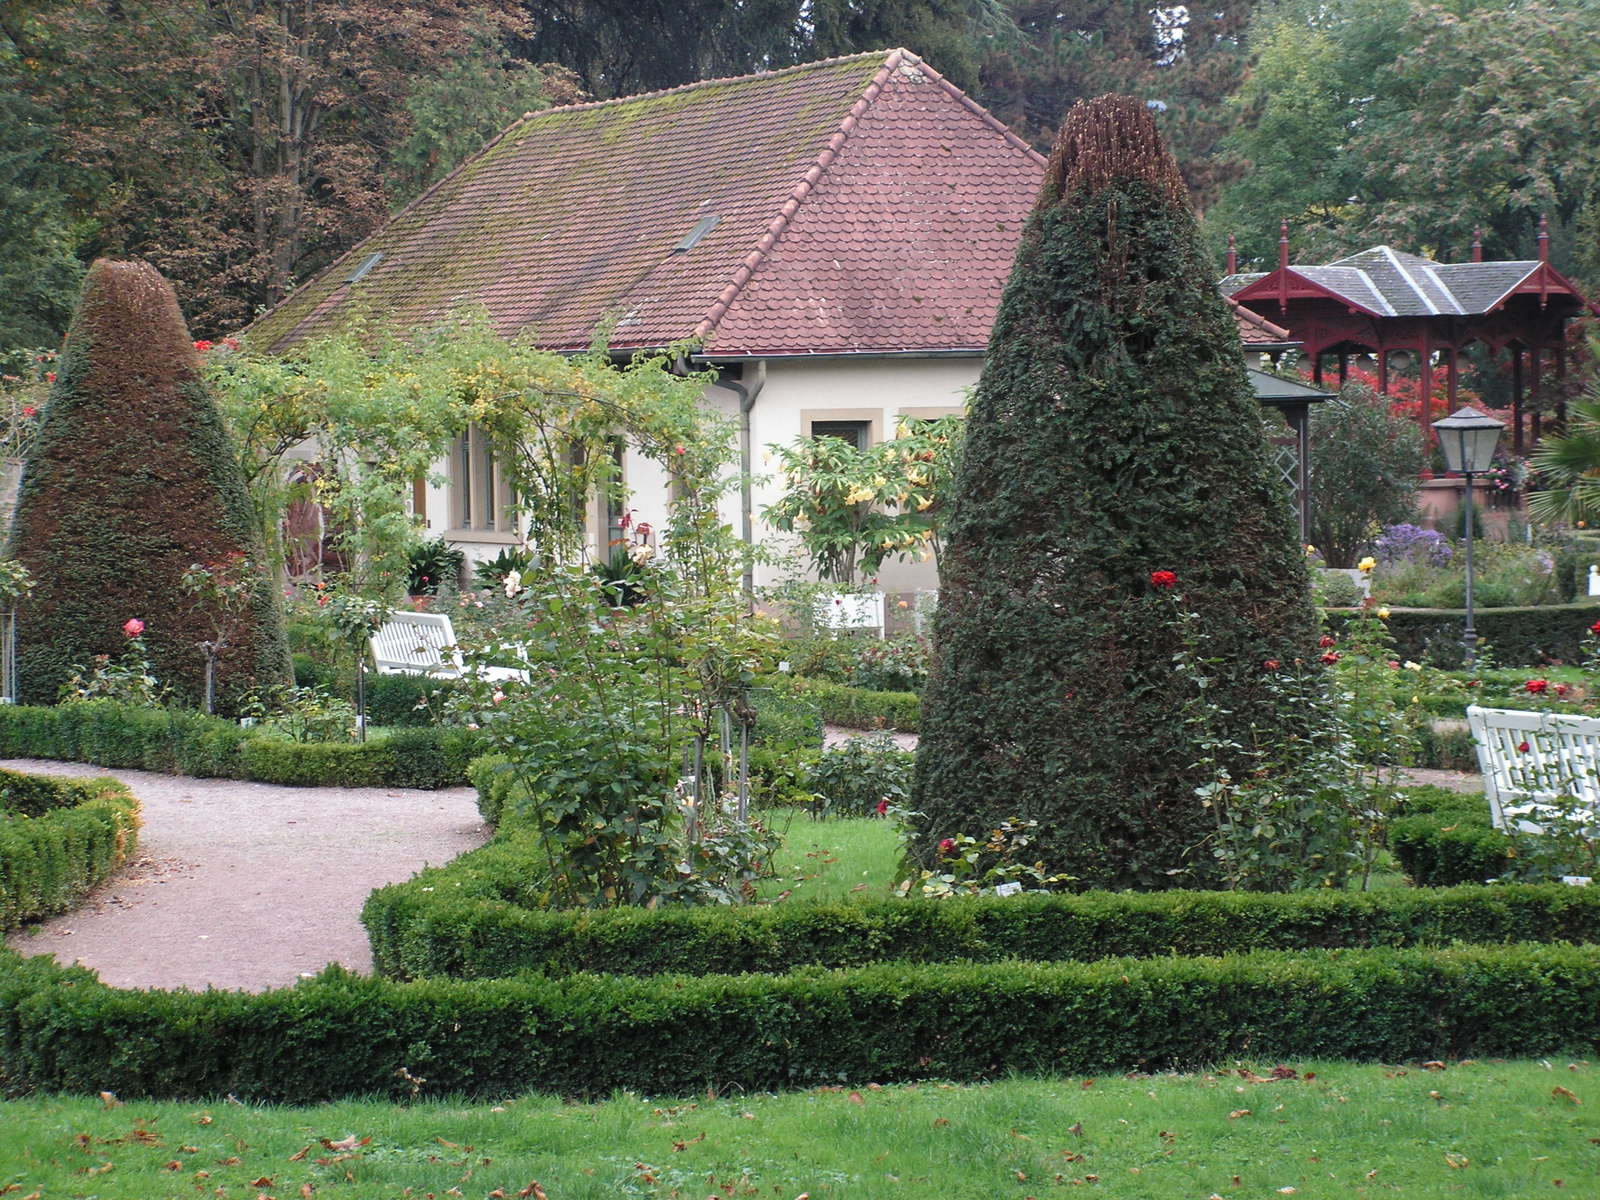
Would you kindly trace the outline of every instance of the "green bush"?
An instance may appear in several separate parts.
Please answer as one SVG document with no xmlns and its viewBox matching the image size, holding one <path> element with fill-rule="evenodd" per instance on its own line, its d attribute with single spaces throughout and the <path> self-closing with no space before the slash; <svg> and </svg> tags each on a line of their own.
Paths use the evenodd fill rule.
<svg viewBox="0 0 1600 1200">
<path fill-rule="evenodd" d="M 433 726 L 456 685 L 450 680 L 403 674 L 381 675 L 369 670 L 365 682 L 366 713 L 369 725 L 404 728 Z M 418 705 L 425 697 L 430 707 L 419 709 Z M 353 686 L 349 699 L 354 700 Z"/>
<path fill-rule="evenodd" d="M 1389 846 L 1409 877 L 1419 887 L 1449 887 L 1459 884 L 1482 884 L 1505 873 L 1512 839 L 1493 828 L 1487 800 L 1483 795 L 1458 793 L 1440 788 L 1416 788 L 1410 793 L 1402 816 L 1390 824 Z M 1503 895 L 1505 890 L 1496 888 L 1492 894 Z"/>
<path fill-rule="evenodd" d="M 1040 822 L 1034 849 L 1047 868 L 1100 886 L 1157 888 L 1218 879 L 1222 864 L 1194 851 L 1216 828 L 1197 791 L 1224 769 L 1240 780 L 1256 766 L 1245 746 L 1286 740 L 1305 714 L 1279 690 L 1262 663 L 1313 659 L 1317 620 L 1287 489 L 1271 459 L 1231 316 L 1216 291 L 1214 266 L 1200 243 L 1192 203 L 1151 112 L 1140 99 L 1106 96 L 1074 107 L 1064 120 L 999 307 L 967 422 L 967 440 L 942 550 L 934 664 L 926 689 L 912 808 L 920 814 L 910 852 L 923 868 L 937 865 L 937 842 L 957 833 L 978 837 L 1018 814 Z M 1204 655 L 1209 728 L 1196 728 L 1195 655 Z M 1181 655 L 1190 636 L 1204 641 L 1185 668 Z"/>
<path fill-rule="evenodd" d="M 298 743 L 261 736 L 233 722 L 188 710 L 132 707 L 107 700 L 52 707 L 0 706 L 0 756 L 44 758 L 203 777 L 234 778 L 292 786 L 398 786 L 434 789 L 465 784 L 467 765 L 479 749 L 470 731 L 440 727 L 397 730 L 387 738 L 376 738 L 364 744 Z"/>
<path fill-rule="evenodd" d="M 1581 639 L 1600 616 L 1600 605 L 1584 603 L 1474 610 L 1474 630 L 1492 646 L 1495 661 L 1503 666 L 1534 666 L 1581 662 Z M 1454 660 L 1437 664 L 1448 667 L 1458 665 L 1460 641 L 1464 627 L 1464 611 L 1448 609 L 1393 610 L 1386 623 L 1395 640 L 1396 656 L 1421 662 L 1429 659 L 1430 652 L 1451 654 Z M 1355 614 L 1331 610 L 1326 615 L 1329 626 L 1339 628 Z"/>
<path fill-rule="evenodd" d="M 53 703 L 74 665 L 124 650 L 124 622 L 140 617 L 157 678 L 190 702 L 202 693 L 203 662 L 196 645 L 217 636 L 218 602 L 190 595 L 180 581 L 194 564 L 220 564 L 237 554 L 250 563 L 251 597 L 216 665 L 224 708 L 249 686 L 288 682 L 291 668 L 279 590 L 260 567 L 265 556 L 238 456 L 204 376 L 170 284 L 148 263 L 101 261 L 91 267 L 56 369 L 57 375 L 23 474 L 11 527 L 9 553 L 32 571 L 38 586 L 17 614 L 17 660 L 20 697 L 28 703 Z"/>
<path fill-rule="evenodd" d="M 1550 1054 L 1593 1056 L 1600 1048 L 1600 949 L 1516 946 L 1447 950 L 1382 950 L 1109 961 L 1095 964 L 892 964 L 841 972 L 637 979 L 607 976 L 399 984 L 331 968 L 295 987 L 263 993 L 115 990 L 98 983 L 89 971 L 7 953 L 0 957 L 0 1085 L 6 1093 L 114 1091 L 121 1099 L 235 1097 L 244 1101 L 302 1105 L 355 1096 L 411 1097 L 414 1078 L 426 1095 L 496 1097 L 536 1091 L 591 1096 L 626 1088 L 652 1095 L 702 1093 L 707 1086 L 767 1089 L 919 1079 L 983 1079 L 1014 1072 L 1074 1074 L 1196 1066 L 1248 1055 L 1266 1061 L 1316 1057 L 1385 1061 Z"/>
<path fill-rule="evenodd" d="M 782 689 L 815 705 L 823 722 L 844 727 L 870 730 L 887 729 L 910 733 L 918 732 L 922 699 L 915 693 L 870 691 L 817 679 L 796 678 L 786 683 L 774 681 L 772 686 L 776 694 Z"/>
<path fill-rule="evenodd" d="M 112 779 L 68 780 L 0 771 L 0 930 L 15 928 L 25 922 L 68 910 L 104 878 L 124 863 L 136 847 L 140 806 L 124 785 Z"/>
<path fill-rule="evenodd" d="M 1547 940 L 1600 941 L 1600 889 L 1519 886 L 1433 891 L 1255 893 L 1177 892 L 1153 895 L 1099 892 L 940 901 L 909 899 L 716 908 L 570 913 L 523 905 L 546 871 L 545 860 L 534 843 L 503 838 L 409 881 L 374 890 L 362 911 L 377 970 L 397 978 L 506 976 L 528 969 L 556 974 L 603 970 L 622 974 L 780 972 L 804 966 L 851 967 L 879 961 L 928 962 L 1027 960 L 1047 961 L 1286 950 Z"/>
</svg>

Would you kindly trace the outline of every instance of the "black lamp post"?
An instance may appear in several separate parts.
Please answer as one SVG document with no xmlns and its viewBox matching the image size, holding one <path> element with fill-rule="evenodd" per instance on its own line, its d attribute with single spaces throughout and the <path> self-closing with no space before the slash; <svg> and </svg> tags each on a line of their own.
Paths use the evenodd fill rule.
<svg viewBox="0 0 1600 1200">
<path fill-rule="evenodd" d="M 1275 376 L 1249 367 L 1247 371 L 1260 406 L 1280 411 L 1293 433 L 1296 459 L 1293 477 L 1289 481 L 1294 491 L 1300 542 L 1304 545 L 1310 541 L 1309 453 L 1310 449 L 1310 405 L 1336 399 L 1334 394 Z"/>
<path fill-rule="evenodd" d="M 1465 577 L 1465 628 L 1463 638 L 1466 664 L 1469 669 L 1473 666 L 1476 637 L 1473 620 L 1473 569 L 1472 482 L 1473 476 L 1490 470 L 1504 424 L 1470 406 L 1464 406 L 1449 416 L 1433 423 L 1448 470 L 1465 477 L 1465 501 L 1464 524 L 1466 548 Z"/>
</svg>

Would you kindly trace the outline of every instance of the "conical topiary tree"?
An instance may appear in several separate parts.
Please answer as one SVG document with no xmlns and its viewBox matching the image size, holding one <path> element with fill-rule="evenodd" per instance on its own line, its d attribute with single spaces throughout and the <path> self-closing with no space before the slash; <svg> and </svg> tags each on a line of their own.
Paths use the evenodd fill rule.
<svg viewBox="0 0 1600 1200">
<path fill-rule="evenodd" d="M 935 635 L 936 664 L 925 695 L 913 806 L 921 815 L 913 853 L 931 866 L 940 840 L 959 832 L 980 836 L 1008 816 L 1039 821 L 1039 836 L 1027 853 L 1087 884 L 1121 887 L 1203 886 L 1215 876 L 1206 839 L 1215 824 L 1193 789 L 1207 780 L 1199 734 L 1250 745 L 1279 736 L 1293 717 L 1265 679 L 1264 663 L 1310 657 L 1317 623 L 1285 489 L 1269 459 L 1234 325 L 1218 295 L 1182 180 L 1143 102 L 1110 95 L 1073 108 L 1061 130 L 1001 304 L 968 422 L 968 442 L 952 508 Z M 1174 655 L 1222 660 L 1207 669 L 1209 711 Z M 1223 749 L 1223 764 L 1244 769 L 1243 755 Z"/>
<path fill-rule="evenodd" d="M 220 656 L 217 672 L 222 703 L 248 683 L 282 683 L 292 678 L 277 589 L 259 574 L 261 559 L 243 477 L 169 283 L 149 264 L 100 261 L 92 266 L 68 333 L 34 447 L 25 465 L 10 536 L 9 553 L 32 571 L 38 583 L 18 618 L 19 699 L 25 703 L 54 703 L 74 664 L 85 664 L 96 654 L 120 655 L 126 643 L 125 623 L 136 618 L 145 622 L 144 639 L 158 680 L 192 703 L 202 695 L 205 659 L 197 645 L 216 638 L 216 612 L 180 582 L 192 565 L 218 566 L 237 577 L 241 558 L 255 564 L 255 586 Z"/>
</svg>

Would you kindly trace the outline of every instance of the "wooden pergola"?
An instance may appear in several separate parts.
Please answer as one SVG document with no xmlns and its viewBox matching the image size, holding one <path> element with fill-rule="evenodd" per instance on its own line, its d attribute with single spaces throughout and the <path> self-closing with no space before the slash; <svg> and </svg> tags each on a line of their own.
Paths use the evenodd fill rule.
<svg viewBox="0 0 1600 1200">
<path fill-rule="evenodd" d="M 1379 246 L 1322 266 L 1290 266 L 1287 221 L 1280 226 L 1278 269 L 1268 273 L 1237 273 L 1230 239 L 1228 274 L 1219 284 L 1223 294 L 1279 325 L 1312 359 L 1314 384 L 1322 386 L 1325 357 L 1337 355 L 1339 383 L 1344 383 L 1352 355 L 1372 354 L 1381 391 L 1390 392 L 1391 357 L 1404 351 L 1420 365 L 1421 422 L 1426 433 L 1433 417 L 1432 372 L 1426 368 L 1438 356 L 1446 371 L 1446 412 L 1456 410 L 1459 354 L 1473 341 L 1511 356 L 1515 451 L 1524 450 L 1524 400 L 1531 409 L 1531 438 L 1541 435 L 1541 382 L 1549 369 L 1558 381 L 1565 377 L 1565 326 L 1586 308 L 1600 315 L 1600 310 L 1550 266 L 1548 228 L 1541 219 L 1538 260 L 1483 261 L 1481 243 L 1475 239 L 1471 262 L 1446 264 Z"/>
</svg>

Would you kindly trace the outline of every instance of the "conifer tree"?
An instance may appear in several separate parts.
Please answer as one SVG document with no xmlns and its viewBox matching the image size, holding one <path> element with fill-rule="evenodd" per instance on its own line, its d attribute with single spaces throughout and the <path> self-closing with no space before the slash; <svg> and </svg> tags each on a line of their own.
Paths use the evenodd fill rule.
<svg viewBox="0 0 1600 1200">
<path fill-rule="evenodd" d="M 170 284 L 149 264 L 99 261 L 91 267 L 65 342 L 36 441 L 26 463 L 10 537 L 10 554 L 31 570 L 38 584 L 18 616 L 19 699 L 25 703 L 54 703 L 72 667 L 100 654 L 120 655 L 127 640 L 126 621 L 140 619 L 157 679 L 190 703 L 200 698 L 205 658 L 196 646 L 216 637 L 216 615 L 180 582 L 189 568 L 252 561 L 257 573 L 249 602 L 218 662 L 219 693 L 225 702 L 244 685 L 287 682 L 290 671 L 280 600 L 264 574 L 244 481 L 215 400 L 210 393 Z"/>
<path fill-rule="evenodd" d="M 936 626 L 936 665 L 925 694 L 913 807 L 921 814 L 913 855 L 934 864 L 940 840 L 960 831 L 980 837 L 1006 817 L 1036 819 L 1041 829 L 1029 854 L 1089 885 L 1125 887 L 1205 886 L 1215 875 L 1207 839 L 1215 820 L 1194 790 L 1215 776 L 1196 761 L 1213 756 L 1237 778 L 1252 765 L 1242 749 L 1204 747 L 1207 740 L 1254 748 L 1290 733 L 1294 718 L 1269 684 L 1266 662 L 1311 661 L 1316 620 L 1287 495 L 1269 458 L 1235 327 L 1218 295 L 1181 177 L 1143 102 L 1111 95 L 1075 107 L 1064 122 L 1005 291 L 969 416 L 967 446 L 952 508 Z M 1198 689 L 1182 660 L 1199 665 L 1210 686 Z"/>
</svg>

